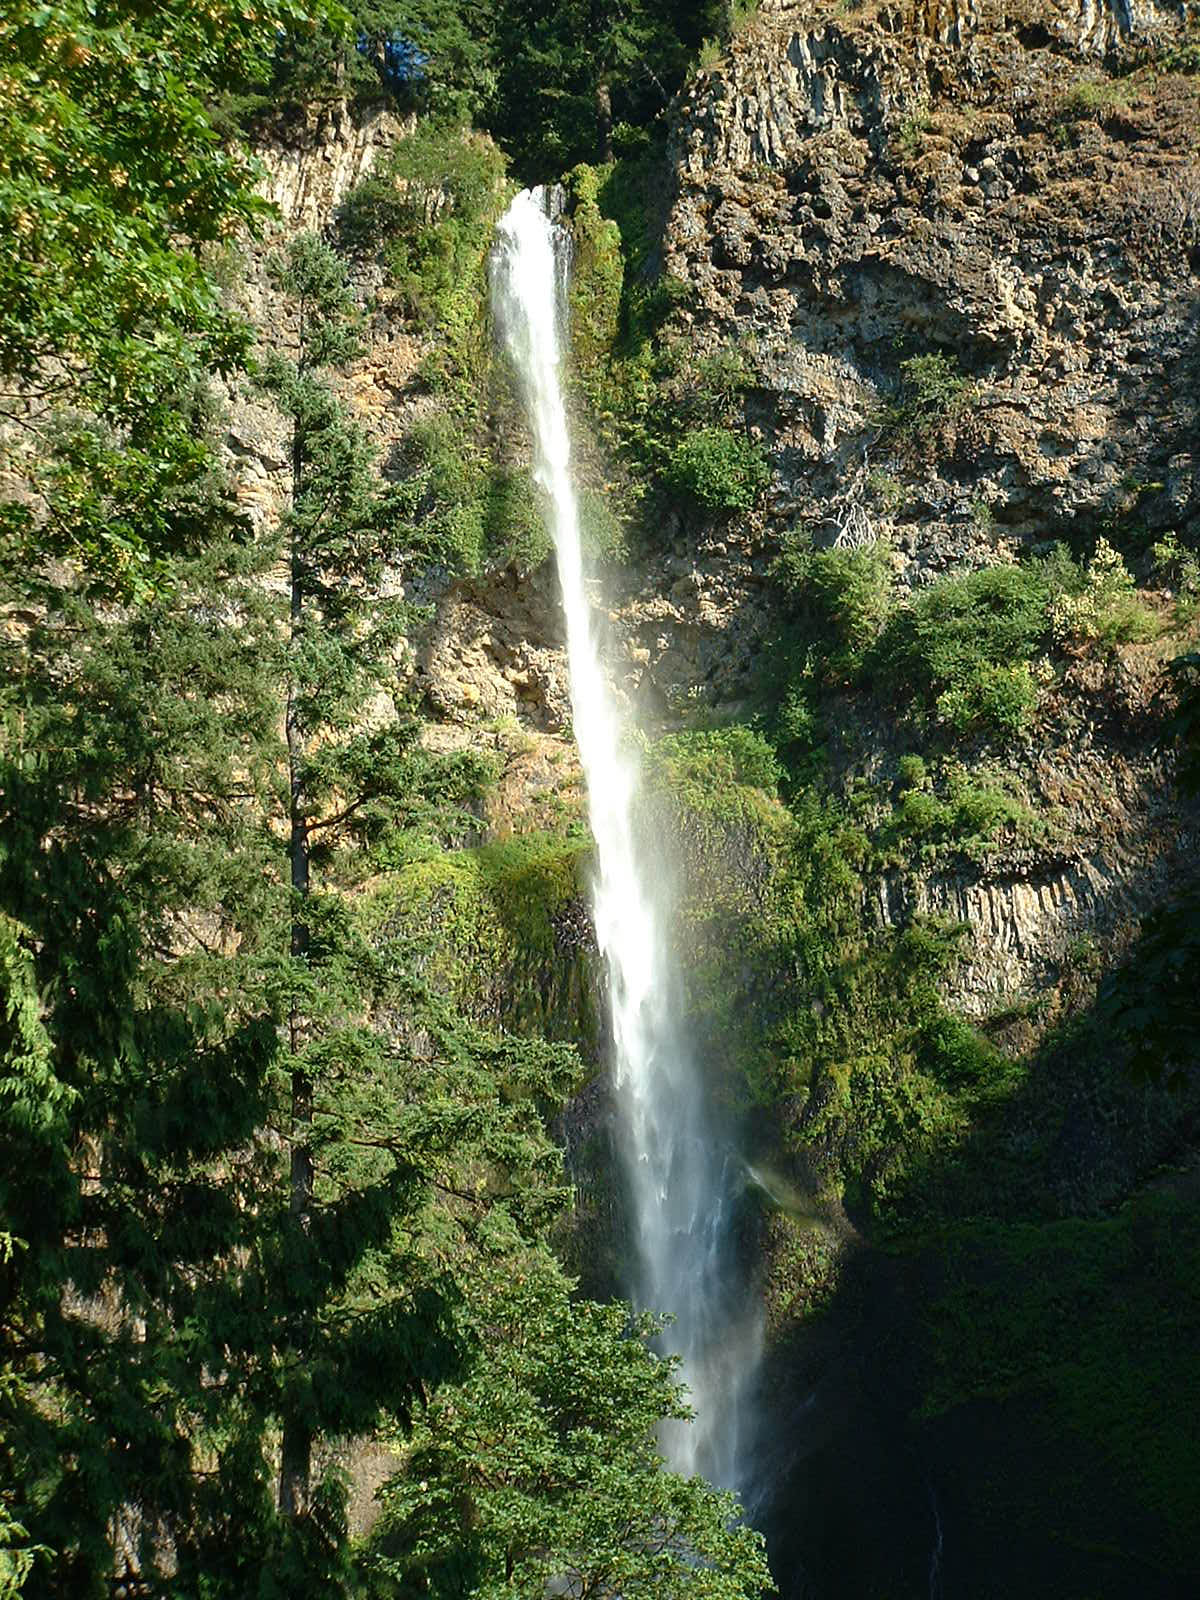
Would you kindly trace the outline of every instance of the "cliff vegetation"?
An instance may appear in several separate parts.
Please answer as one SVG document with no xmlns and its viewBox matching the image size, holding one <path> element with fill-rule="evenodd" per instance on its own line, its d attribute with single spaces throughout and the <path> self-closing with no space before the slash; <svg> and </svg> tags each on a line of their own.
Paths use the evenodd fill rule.
<svg viewBox="0 0 1200 1600">
<path fill-rule="evenodd" d="M 1196 779 L 1200 761 L 1200 36 L 1191 9 L 1158 4 L 761 0 L 760 5 L 379 3 L 145 8 L 54 0 L 0 20 L 0 222 L 13 245 L 0 277 L 0 1598 L 364 1596 L 761 1596 L 816 1597 L 1177 1597 L 1200 1584 L 1200 1474 L 1189 1428 L 1199 1368 Z M 619 1301 L 631 1244 L 605 1073 L 605 991 L 588 912 L 591 858 L 552 565 L 519 405 L 488 326 L 487 257 L 496 220 L 522 181 L 546 182 L 573 244 L 570 393 L 582 511 L 607 664 L 645 779 L 639 826 L 658 842 L 706 1085 L 745 1167 L 736 1234 L 767 1315 L 751 1532 L 730 1497 L 664 1468 L 654 1430 L 687 1407 L 655 1327 Z"/>
</svg>

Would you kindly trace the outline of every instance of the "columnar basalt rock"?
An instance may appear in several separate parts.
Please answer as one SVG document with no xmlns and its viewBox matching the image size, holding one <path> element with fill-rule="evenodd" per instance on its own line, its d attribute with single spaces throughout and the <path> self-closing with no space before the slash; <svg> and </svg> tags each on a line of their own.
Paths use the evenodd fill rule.
<svg viewBox="0 0 1200 1600">
<path fill-rule="evenodd" d="M 1104 77 L 1098 55 L 1121 44 L 1130 52 L 1171 25 L 1171 12 L 1153 7 L 1028 7 L 1028 16 L 990 7 L 950 10 L 774 6 L 736 42 L 727 62 L 692 85 L 677 110 L 675 155 L 678 189 L 663 248 L 666 271 L 691 285 L 690 337 L 709 346 L 753 334 L 758 355 L 762 415 L 775 448 L 777 510 L 820 518 L 862 460 L 885 464 L 897 451 L 877 420 L 904 358 L 921 350 L 942 350 L 971 382 L 971 399 L 934 458 L 905 463 L 913 492 L 909 515 L 871 513 L 928 552 L 941 548 L 980 497 L 995 508 L 1001 535 L 1048 536 L 1074 518 L 1109 514 L 1128 480 L 1162 485 L 1138 508 L 1151 526 L 1171 526 L 1200 512 L 1189 449 L 1195 423 L 1197 247 L 1200 236 L 1199 116 L 1191 79 Z"/>
</svg>

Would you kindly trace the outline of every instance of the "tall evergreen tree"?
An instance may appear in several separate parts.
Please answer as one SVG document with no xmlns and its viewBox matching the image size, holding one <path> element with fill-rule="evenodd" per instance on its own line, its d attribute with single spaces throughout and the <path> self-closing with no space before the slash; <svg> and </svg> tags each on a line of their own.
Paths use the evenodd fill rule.
<svg viewBox="0 0 1200 1600">
<path fill-rule="evenodd" d="M 233 963 L 211 972 L 237 925 L 223 908 L 238 903 L 251 923 L 264 897 L 262 828 L 245 806 L 251 752 L 271 717 L 243 638 L 225 622 L 241 591 L 254 603 L 256 558 L 226 500 L 205 424 L 204 376 L 237 360 L 246 335 L 225 313 L 195 250 L 258 214 L 248 163 L 214 139 L 203 105 L 226 80 L 243 76 L 296 7 L 155 7 L 62 1 L 9 7 L 0 30 L 0 220 L 10 245 L 0 269 L 0 363 L 7 498 L 0 505 L 0 596 L 7 646 L 0 669 L 0 1226 L 0 1478 L 7 1522 L 26 1526 L 26 1592 L 89 1595 L 175 1562 L 182 1577 L 231 1526 L 257 1528 L 261 1503 L 254 1473 L 216 1477 L 243 1440 L 236 1380 L 226 1387 L 222 1331 L 236 1306 L 250 1210 L 240 1201 L 252 1131 L 263 1115 L 276 1030 Z"/>
<path fill-rule="evenodd" d="M 295 1301 L 287 1329 L 296 1364 L 284 1393 L 279 1505 L 286 1514 L 302 1519 L 311 1504 L 313 1440 L 322 1433 L 369 1427 L 384 1412 L 406 1417 L 417 1380 L 430 1377 L 454 1341 L 437 1318 L 436 1294 L 426 1300 L 431 1319 L 396 1314 L 430 1273 L 411 1256 L 389 1295 L 376 1282 L 372 1306 L 359 1299 L 364 1274 L 396 1272 L 397 1224 L 420 1253 L 411 1212 L 434 1161 L 444 1187 L 467 1170 L 522 1170 L 527 1207 L 552 1156 L 535 1109 L 561 1092 L 571 1071 L 570 1054 L 550 1049 L 499 1047 L 433 1006 L 411 981 L 412 953 L 392 947 L 385 957 L 364 945 L 345 906 L 347 881 L 363 877 L 380 846 L 394 859 L 404 837 L 477 791 L 483 769 L 471 756 L 437 759 L 421 750 L 418 720 L 404 708 L 399 659 L 410 617 L 400 586 L 421 558 L 411 519 L 418 484 L 383 490 L 372 472 L 371 451 L 332 390 L 328 371 L 357 350 L 357 321 L 343 266 L 324 243 L 309 235 L 294 242 L 277 269 L 277 285 L 292 313 L 292 348 L 267 356 L 262 382 L 291 424 L 292 505 L 282 529 L 289 577 L 284 709 L 288 859 L 291 896 L 287 1050 L 289 1086 L 291 1285 L 309 1285 L 310 1298 Z M 336 1313 L 347 1348 L 331 1346 L 322 1330 Z M 345 1207 L 357 1212 L 355 1230 L 329 1227 Z M 481 1102 L 490 1105 L 488 1129 L 472 1131 Z M 328 1391 L 319 1384 L 320 1361 L 330 1361 Z"/>
<path fill-rule="evenodd" d="M 231 1349 L 255 1238 L 255 1132 L 266 1116 L 277 1035 L 252 947 L 236 952 L 243 930 L 270 915 L 270 841 L 246 799 L 256 736 L 269 737 L 272 708 L 244 639 L 227 626 L 239 589 L 253 605 L 252 559 L 212 506 L 213 547 L 160 565 L 158 593 L 122 613 L 45 578 L 42 594 L 27 576 L 21 593 L 37 602 L 4 671 L 0 893 L 10 944 L 7 1045 L 0 1105 L 0 1217 L 19 1241 L 0 1290 L 4 1354 L 21 1383 L 0 1396 L 3 1477 L 20 1501 L 19 1518 L 54 1556 L 34 1566 L 28 1593 L 99 1595 L 120 1575 L 141 1583 L 169 1557 L 183 1577 L 220 1546 L 228 1527 L 259 1528 L 264 1472 L 227 1471 L 263 1426 Z"/>
<path fill-rule="evenodd" d="M 226 108 L 243 116 L 273 115 L 283 106 L 345 100 L 362 104 L 389 103 L 406 110 L 457 120 L 469 120 L 490 98 L 494 90 L 494 25 L 491 7 L 476 0 L 352 0 L 327 27 L 290 29 L 282 32 L 275 47 L 270 81 L 257 90 L 250 84 L 228 99 Z"/>
<path fill-rule="evenodd" d="M 412 985 L 410 955 L 363 940 L 343 891 L 375 845 L 402 852 L 405 830 L 427 831 L 479 782 L 477 763 L 429 758 L 390 698 L 404 607 L 384 596 L 383 567 L 405 544 L 403 497 L 374 491 L 368 452 L 320 376 L 324 364 L 347 354 L 344 288 L 331 257 L 305 240 L 283 275 L 298 310 L 294 359 L 267 361 L 264 378 L 293 418 L 297 493 L 280 535 L 291 585 L 278 595 L 279 539 L 255 540 L 228 510 L 214 476 L 206 504 L 194 494 L 154 559 L 154 580 L 120 605 L 41 558 L 35 535 L 4 575 L 19 647 L 4 658 L 0 884 L 5 978 L 0 1083 L 0 1220 L 7 1240 L 0 1278 L 0 1452 L 14 1520 L 51 1553 L 26 1579 L 29 1594 L 90 1596 L 118 1579 L 147 1594 L 327 1593 L 345 1567 L 337 1492 L 314 1484 L 312 1440 L 403 1420 L 418 1393 L 452 1365 L 460 1341 L 448 1315 L 456 1285 L 422 1246 L 428 1194 L 470 1172 L 526 1172 L 520 1206 L 557 1178 L 536 1098 L 561 1095 L 569 1063 L 563 1051 L 517 1052 L 465 1030 Z M 276 1493 L 270 1493 L 276 1427 L 284 1439 Z"/>
</svg>

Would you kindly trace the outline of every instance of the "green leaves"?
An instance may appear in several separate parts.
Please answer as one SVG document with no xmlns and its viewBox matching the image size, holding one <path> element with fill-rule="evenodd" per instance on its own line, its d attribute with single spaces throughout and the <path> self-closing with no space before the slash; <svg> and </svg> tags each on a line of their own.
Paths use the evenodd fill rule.
<svg viewBox="0 0 1200 1600">
<path fill-rule="evenodd" d="M 202 11 L 171 2 L 150 12 L 121 0 L 98 9 L 82 0 L 17 1 L 0 30 L 0 228 L 11 245 L 0 261 L 0 370 L 11 392 L 3 413 L 18 423 L 12 466 L 15 475 L 33 474 L 44 544 L 113 595 L 143 600 L 160 580 L 164 546 L 187 502 L 204 500 L 211 477 L 207 451 L 179 400 L 212 372 L 229 373 L 247 353 L 248 329 L 227 313 L 196 249 L 256 223 L 266 208 L 252 190 L 257 171 L 242 151 L 223 147 L 210 124 L 205 105 L 221 84 L 248 71 L 273 42 L 276 28 L 305 14 L 292 0 L 273 0 L 249 10 L 217 0 Z"/>
<path fill-rule="evenodd" d="M 685 496 L 707 511 L 726 514 L 750 510 L 769 479 L 769 469 L 761 447 L 738 433 L 722 428 L 708 427 L 685 434 L 672 451 L 665 476 L 668 487 Z"/>
<path fill-rule="evenodd" d="M 466 1378 L 437 1392 L 404 1447 L 404 1466 L 380 1492 L 385 1511 L 363 1559 L 369 1593 L 379 1597 L 407 1593 L 415 1582 L 435 1597 L 469 1593 L 483 1600 L 542 1595 L 551 1586 L 568 1595 L 739 1597 L 761 1594 L 771 1586 L 758 1537 L 738 1523 L 734 1501 L 695 1479 L 687 1481 L 665 1471 L 653 1435 L 661 1420 L 688 1416 L 672 1367 L 649 1350 L 650 1320 L 628 1325 L 624 1309 L 571 1298 L 571 1283 L 543 1250 L 491 1253 L 485 1240 L 475 1263 L 472 1291 L 459 1316 L 474 1353 Z"/>
</svg>

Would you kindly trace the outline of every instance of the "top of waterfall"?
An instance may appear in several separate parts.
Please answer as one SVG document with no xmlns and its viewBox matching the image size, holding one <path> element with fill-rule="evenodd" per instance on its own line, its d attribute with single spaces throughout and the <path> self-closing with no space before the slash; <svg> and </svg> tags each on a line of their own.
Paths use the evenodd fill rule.
<svg viewBox="0 0 1200 1600">
<path fill-rule="evenodd" d="M 561 182 L 547 185 L 538 185 L 521 192 L 529 197 L 542 213 L 552 222 L 558 222 L 566 210 L 567 196 L 567 189 Z"/>
</svg>

